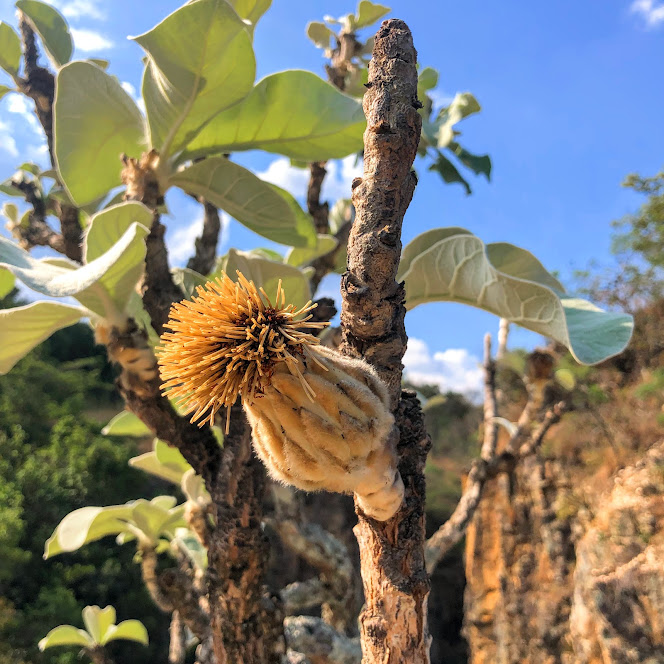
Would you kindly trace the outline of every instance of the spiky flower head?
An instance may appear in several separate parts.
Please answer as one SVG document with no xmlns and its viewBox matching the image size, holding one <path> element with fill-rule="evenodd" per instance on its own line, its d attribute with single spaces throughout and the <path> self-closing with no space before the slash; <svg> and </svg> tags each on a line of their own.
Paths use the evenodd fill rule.
<svg viewBox="0 0 664 664">
<path fill-rule="evenodd" d="M 317 306 L 309 302 L 300 309 L 286 301 L 280 280 L 273 305 L 266 292 L 237 272 L 238 281 L 234 282 L 224 273 L 217 279 L 197 288 L 197 295 L 191 300 L 185 300 L 172 306 L 166 332 L 161 336 L 162 344 L 157 351 L 164 392 L 177 399 L 186 414 L 192 414 L 191 422 L 212 424 L 218 411 L 225 406 L 227 410 L 227 424 L 230 408 L 240 395 L 245 404 L 250 404 L 262 394 L 277 366 L 283 363 L 291 374 L 298 377 L 304 389 L 313 400 L 314 394 L 301 372 L 302 360 L 311 357 L 316 361 L 314 347 L 319 343 L 317 338 L 305 330 L 325 327 L 329 323 L 311 322 L 311 310 Z"/>
</svg>

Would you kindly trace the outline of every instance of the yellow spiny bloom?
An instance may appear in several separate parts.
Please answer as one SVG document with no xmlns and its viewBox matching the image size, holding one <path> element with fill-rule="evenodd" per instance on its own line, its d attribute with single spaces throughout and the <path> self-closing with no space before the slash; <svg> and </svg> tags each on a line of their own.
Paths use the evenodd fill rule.
<svg viewBox="0 0 664 664">
<path fill-rule="evenodd" d="M 222 272 L 222 277 L 197 288 L 197 297 L 172 305 L 167 328 L 173 331 L 162 334 L 163 344 L 157 351 L 164 392 L 178 400 L 187 414 L 193 413 L 191 420 L 202 426 L 206 421 L 212 424 L 217 413 L 223 407 L 230 409 L 240 395 L 245 402 L 251 402 L 263 392 L 277 364 L 284 362 L 300 379 L 304 389 L 312 393 L 298 369 L 298 357 L 306 356 L 310 347 L 319 343 L 317 338 L 301 329 L 325 327 L 329 323 L 310 323 L 311 315 L 303 317 L 317 306 L 310 302 L 299 310 L 293 305 L 285 305 L 285 295 L 279 282 L 274 306 L 264 291 L 260 291 L 239 272 L 237 284 Z"/>
<path fill-rule="evenodd" d="M 326 490 L 357 494 L 358 503 L 367 514 L 383 521 L 395 514 L 403 498 L 403 484 L 397 469 L 396 454 L 389 437 L 394 422 L 384 384 L 368 364 L 319 345 L 318 339 L 303 329 L 322 328 L 328 323 L 310 323 L 311 302 L 298 310 L 294 305 L 286 305 L 285 295 L 279 282 L 274 306 L 265 293 L 239 273 L 237 284 L 226 275 L 197 289 L 197 297 L 173 305 L 158 357 L 164 392 L 178 399 L 193 421 L 213 423 L 216 413 L 223 407 L 230 408 L 239 395 L 252 428 L 254 448 L 274 478 L 305 490 Z"/>
</svg>

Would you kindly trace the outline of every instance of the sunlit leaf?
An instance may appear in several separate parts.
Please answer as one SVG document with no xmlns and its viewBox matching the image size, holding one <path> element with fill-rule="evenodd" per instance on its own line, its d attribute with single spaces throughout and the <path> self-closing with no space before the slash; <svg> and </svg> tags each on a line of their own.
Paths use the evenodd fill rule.
<svg viewBox="0 0 664 664">
<path fill-rule="evenodd" d="M 86 61 L 76 61 L 65 66 L 58 73 L 54 106 L 55 152 L 58 168 L 65 186 L 73 201 L 79 206 L 94 202 L 121 183 L 120 174 L 123 166 L 119 156 L 124 153 L 137 158 L 145 148 L 145 133 L 143 117 L 135 103 L 116 78 L 107 74 L 98 66 Z"/>
<path fill-rule="evenodd" d="M 158 150 L 164 159 L 185 147 L 208 120 L 221 111 L 237 103 L 252 89 L 255 73 L 255 60 L 250 36 L 246 25 L 226 0 L 198 0 L 180 7 L 148 32 L 135 38 L 148 55 L 142 90 L 146 106 L 152 147 Z"/>
<path fill-rule="evenodd" d="M 72 41 L 66 21 L 52 5 L 36 0 L 18 0 L 15 6 L 27 16 L 35 30 L 39 35 L 46 51 L 57 66 L 62 66 L 70 60 L 73 49 Z"/>
<path fill-rule="evenodd" d="M 2 299 L 8 295 L 13 289 L 15 284 L 15 279 L 12 273 L 5 269 L 0 269 L 0 299 Z"/>
<path fill-rule="evenodd" d="M 485 246 L 479 239 L 465 231 L 451 234 L 451 229 L 438 229 L 427 234 L 427 243 L 417 237 L 414 241 L 416 249 L 407 245 L 398 277 L 406 282 L 406 307 L 411 309 L 420 304 L 437 301 L 451 301 L 469 304 L 481 308 L 559 342 L 568 347 L 573 356 L 582 364 L 595 364 L 621 352 L 629 341 L 633 327 L 633 318 L 626 314 L 603 311 L 590 303 L 580 299 L 562 296 L 558 283 L 528 251 L 503 243 Z"/>
<path fill-rule="evenodd" d="M 249 29 L 253 30 L 257 22 L 270 7 L 272 3 L 272 0 L 228 0 L 240 17 L 251 24 Z"/>
<path fill-rule="evenodd" d="M 330 49 L 330 40 L 335 38 L 335 34 L 324 22 L 312 21 L 306 26 L 306 36 L 319 48 L 326 49 Z"/>
<path fill-rule="evenodd" d="M 159 439 L 155 439 L 153 451 L 140 455 L 129 460 L 129 465 L 149 473 L 176 484 L 180 484 L 182 477 L 191 467 L 177 449 L 168 445 Z"/>
<path fill-rule="evenodd" d="M 361 0 L 351 26 L 355 30 L 363 28 L 373 24 L 392 10 L 389 7 L 385 6 L 365 0 Z"/>
<path fill-rule="evenodd" d="M 285 262 L 290 265 L 297 267 L 303 266 L 309 263 L 319 257 L 327 254 L 335 249 L 338 243 L 332 235 L 320 234 L 317 237 L 316 247 L 312 248 L 305 247 L 301 248 L 294 247 L 286 254 Z"/>
<path fill-rule="evenodd" d="M 468 195 L 472 193 L 472 191 L 469 184 L 459 172 L 452 162 L 444 155 L 439 151 L 435 160 L 429 168 L 430 171 L 438 172 L 446 183 L 459 183 L 463 185 Z"/>
<path fill-rule="evenodd" d="M 143 437 L 151 434 L 150 429 L 135 415 L 128 411 L 123 411 L 112 418 L 108 423 L 100 432 L 104 435 L 122 436 L 135 437 Z"/>
<path fill-rule="evenodd" d="M 95 643 L 87 632 L 70 625 L 61 625 L 51 630 L 44 638 L 40 640 L 38 645 L 40 652 L 48 648 L 58 646 L 72 646 L 91 647 Z"/>
<path fill-rule="evenodd" d="M 290 194 L 271 184 L 264 182 L 247 169 L 223 157 L 210 157 L 173 174 L 169 181 L 171 185 L 179 187 L 188 193 L 200 196 L 214 205 L 224 210 L 253 231 L 276 242 L 294 246 L 305 246 L 315 243 L 315 231 L 310 218 L 300 207 Z"/>
<path fill-rule="evenodd" d="M 23 357 L 31 350 L 58 330 L 73 324 L 89 313 L 84 309 L 55 302 L 47 302 L 35 302 L 25 306 L 0 310 L 0 374 L 5 374 Z M 0 274 L 5 273 L 3 269 Z"/>
<path fill-rule="evenodd" d="M 366 123 L 361 104 L 356 100 L 344 94 L 311 72 L 301 71 L 284 71 L 263 78 L 243 101 L 216 116 L 189 145 L 185 156 L 190 157 L 256 149 L 279 153 L 298 160 L 317 161 L 343 157 L 362 150 Z"/>
<path fill-rule="evenodd" d="M 148 634 L 144 625 L 139 620 L 127 620 L 115 625 L 111 625 L 104 637 L 102 641 L 102 645 L 115 640 L 128 640 L 137 642 L 147 646 L 149 642 Z"/>
<path fill-rule="evenodd" d="M 84 625 L 96 644 L 103 644 L 103 638 L 110 626 L 115 624 L 116 618 L 116 612 L 114 606 L 108 606 L 103 609 L 96 605 L 91 606 L 87 606 L 83 609 L 82 614 Z"/>
<path fill-rule="evenodd" d="M 19 37 L 13 28 L 5 22 L 0 21 L 0 67 L 12 76 L 17 75 L 20 64 L 21 52 L 21 45 Z M 10 88 L 5 88 L 7 92 Z"/>
<path fill-rule="evenodd" d="M 304 305 L 311 297 L 309 282 L 301 270 L 293 266 L 267 260 L 249 253 L 231 249 L 228 253 L 220 262 L 220 268 L 226 272 L 231 279 L 237 280 L 237 271 L 241 272 L 246 278 L 253 281 L 257 287 L 262 287 L 274 304 L 279 280 L 281 280 L 287 303 L 292 303 L 299 307 Z"/>
</svg>

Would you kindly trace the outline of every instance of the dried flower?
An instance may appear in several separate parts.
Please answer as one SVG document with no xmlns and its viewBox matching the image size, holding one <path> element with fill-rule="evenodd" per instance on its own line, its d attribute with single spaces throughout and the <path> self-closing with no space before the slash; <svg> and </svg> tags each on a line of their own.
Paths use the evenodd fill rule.
<svg viewBox="0 0 664 664">
<path fill-rule="evenodd" d="M 356 494 L 359 506 L 370 516 L 384 521 L 396 512 L 403 498 L 403 484 L 397 469 L 396 454 L 390 433 L 394 425 L 385 386 L 367 362 L 342 356 L 339 352 L 319 345 L 318 339 L 302 329 L 324 327 L 327 323 L 310 323 L 311 302 L 300 309 L 287 304 L 280 282 L 274 306 L 265 293 L 238 273 L 237 284 L 226 275 L 197 289 L 196 298 L 173 305 L 158 357 L 165 392 L 178 398 L 193 421 L 212 423 L 219 409 L 231 406 L 240 395 L 252 429 L 254 448 L 274 478 L 305 490 L 325 490 Z"/>
<path fill-rule="evenodd" d="M 222 272 L 222 277 L 197 288 L 197 297 L 173 305 L 167 328 L 173 331 L 162 334 L 163 345 L 158 350 L 158 360 L 165 391 L 180 402 L 186 414 L 193 413 L 191 420 L 202 426 L 206 421 L 212 424 L 217 413 L 223 407 L 230 409 L 240 395 L 245 403 L 252 403 L 263 391 L 278 364 L 283 363 L 300 379 L 303 388 L 313 399 L 313 394 L 298 368 L 299 359 L 310 355 L 310 348 L 318 343 L 318 339 L 302 329 L 323 328 L 327 323 L 310 323 L 311 315 L 305 316 L 316 306 L 310 302 L 299 310 L 293 305 L 285 305 L 285 295 L 279 282 L 274 306 L 265 293 L 239 273 L 237 284 Z"/>
</svg>

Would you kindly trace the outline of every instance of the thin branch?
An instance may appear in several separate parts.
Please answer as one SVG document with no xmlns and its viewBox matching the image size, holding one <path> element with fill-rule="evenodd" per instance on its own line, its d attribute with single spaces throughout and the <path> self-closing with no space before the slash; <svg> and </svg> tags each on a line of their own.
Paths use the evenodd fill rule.
<svg viewBox="0 0 664 664">
<path fill-rule="evenodd" d="M 195 254 L 189 260 L 186 267 L 204 275 L 209 274 L 214 268 L 216 259 L 217 249 L 221 228 L 221 222 L 218 209 L 213 205 L 205 200 L 201 200 L 204 210 L 203 228 L 200 236 L 195 239 Z"/>
<path fill-rule="evenodd" d="M 519 444 L 523 431 L 532 420 L 524 421 L 521 429 L 517 428 L 512 435 L 506 447 L 506 451 L 488 460 L 481 458 L 474 461 L 468 474 L 462 496 L 453 513 L 449 518 L 426 543 L 425 552 L 427 570 L 430 574 L 453 546 L 461 540 L 479 504 L 486 481 L 502 473 L 511 473 L 520 461 L 536 452 L 550 428 L 560 420 L 567 406 L 564 402 L 560 402 L 546 412 L 540 424 L 523 444 Z M 511 450 L 518 450 L 515 454 Z"/>
<path fill-rule="evenodd" d="M 337 260 L 338 255 L 347 247 L 349 236 L 352 225 L 352 220 L 348 220 L 337 231 L 334 236 L 338 243 L 336 248 L 327 254 L 323 255 L 312 261 L 311 265 L 314 269 L 314 273 L 311 279 L 311 285 L 312 293 L 316 292 L 322 280 L 326 275 L 334 270 Z"/>
<path fill-rule="evenodd" d="M 486 334 L 484 340 L 484 437 L 481 452 L 481 458 L 488 462 L 495 454 L 498 436 L 498 425 L 496 421 L 497 411 L 496 384 L 495 386 L 496 374 L 496 364 L 492 357 L 491 342 L 491 334 Z"/>
<path fill-rule="evenodd" d="M 169 630 L 169 647 L 168 664 L 184 664 L 186 655 L 186 627 L 178 611 L 174 611 L 172 615 Z"/>
<path fill-rule="evenodd" d="M 38 65 L 39 56 L 34 32 L 29 22 L 23 13 L 19 11 L 19 29 L 21 33 L 24 65 L 24 77 L 19 82 L 19 90 L 34 101 L 36 114 L 46 137 L 52 167 L 56 168 L 53 139 L 54 132 L 53 125 L 53 106 L 55 90 L 55 77 L 49 70 Z M 82 229 L 79 222 L 79 212 L 76 207 L 65 203 L 58 203 L 57 211 L 61 226 L 62 247 L 58 248 L 49 241 L 48 245 L 64 254 L 73 261 L 81 263 L 83 259 L 82 248 Z"/>
<path fill-rule="evenodd" d="M 285 617 L 284 624 L 287 645 L 290 649 L 303 654 L 313 661 L 323 664 L 360 664 L 362 653 L 359 642 L 355 639 L 351 639 L 339 633 L 321 619 L 316 617 L 307 616 Z"/>
<path fill-rule="evenodd" d="M 309 214 L 312 216 L 317 233 L 323 234 L 329 232 L 328 214 L 329 216 L 329 206 L 327 202 L 321 203 L 320 198 L 322 185 L 327 172 L 325 168 L 325 162 L 314 162 L 310 164 L 310 177 L 307 192 L 307 205 Z"/>
<path fill-rule="evenodd" d="M 421 128 L 420 104 L 417 99 L 417 56 L 410 31 L 402 20 L 383 21 L 375 39 L 367 87 L 363 102 L 367 123 L 364 139 L 364 176 L 354 180 L 352 198 L 356 213 L 348 244 L 348 270 L 342 278 L 342 351 L 350 356 L 361 357 L 373 365 L 386 385 L 397 424 L 385 444 L 395 446 L 405 490 L 404 502 L 394 518 L 382 523 L 367 518 L 358 509 L 358 523 L 354 530 L 359 544 L 366 605 L 360 617 L 364 664 L 377 664 L 388 661 L 428 664 L 430 640 L 427 623 L 427 601 L 429 583 L 424 564 L 424 466 L 430 443 L 416 395 L 401 390 L 402 358 L 406 348 L 404 286 L 395 281 L 401 253 L 401 234 L 404 215 L 413 195 L 417 179 L 411 169 L 417 151 Z"/>
</svg>

